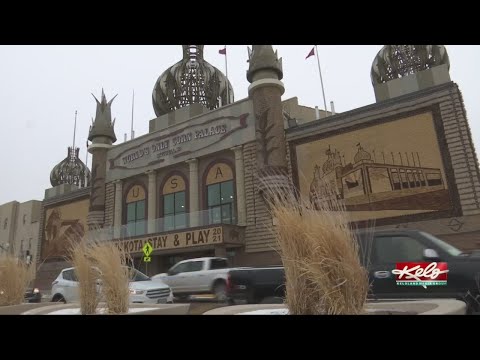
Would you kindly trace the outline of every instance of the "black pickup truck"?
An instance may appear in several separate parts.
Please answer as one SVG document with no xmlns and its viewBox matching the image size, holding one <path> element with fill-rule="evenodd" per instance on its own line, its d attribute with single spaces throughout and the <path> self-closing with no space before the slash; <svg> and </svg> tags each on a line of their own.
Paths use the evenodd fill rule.
<svg viewBox="0 0 480 360">
<path fill-rule="evenodd" d="M 478 252 L 464 253 L 447 243 L 428 233 L 419 230 L 401 229 L 393 230 L 378 230 L 373 233 L 359 232 L 357 238 L 359 240 L 363 265 L 368 269 L 371 286 L 369 298 L 380 299 L 454 298 L 464 300 L 469 306 L 469 311 L 480 312 L 480 256 Z M 270 267 L 266 268 L 250 268 L 233 270 L 229 272 L 227 284 L 227 292 L 230 303 L 234 303 L 238 300 L 245 300 L 249 303 L 259 303 L 283 298 L 285 290 L 285 280 L 283 267 Z M 434 264 L 427 269 L 421 270 L 415 270 L 412 265 L 402 277 L 398 272 L 398 263 L 415 263 L 446 263 L 446 282 L 432 282 L 425 287 L 412 276 L 417 271 L 434 280 L 437 276 L 431 276 L 439 271 Z"/>
</svg>

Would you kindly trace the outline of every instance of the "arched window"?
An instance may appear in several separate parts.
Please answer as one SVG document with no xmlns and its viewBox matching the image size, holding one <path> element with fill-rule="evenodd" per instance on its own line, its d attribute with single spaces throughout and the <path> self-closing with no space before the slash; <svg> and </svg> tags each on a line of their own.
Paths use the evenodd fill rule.
<svg viewBox="0 0 480 360">
<path fill-rule="evenodd" d="M 167 179 L 162 189 L 163 202 L 163 215 L 164 219 L 163 224 L 163 230 L 167 231 L 175 229 L 184 228 L 187 226 L 186 215 L 186 183 L 182 176 L 178 175 L 173 175 Z"/>
<path fill-rule="evenodd" d="M 229 224 L 235 223 L 235 200 L 233 176 L 233 172 L 230 166 L 225 163 L 221 162 L 211 167 L 208 172 L 206 177 L 207 197 L 207 205 L 209 216 L 209 223 L 212 224 L 224 223 Z"/>
<path fill-rule="evenodd" d="M 127 236 L 131 236 L 142 235 L 146 233 L 146 194 L 145 190 L 142 186 L 138 185 L 133 185 L 130 189 L 127 194 L 126 199 L 126 214 Z"/>
</svg>

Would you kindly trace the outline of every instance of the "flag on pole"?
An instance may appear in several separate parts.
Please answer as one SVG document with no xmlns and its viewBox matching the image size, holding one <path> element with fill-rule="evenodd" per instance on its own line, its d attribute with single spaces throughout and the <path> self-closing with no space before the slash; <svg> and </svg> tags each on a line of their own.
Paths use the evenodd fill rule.
<svg viewBox="0 0 480 360">
<path fill-rule="evenodd" d="M 315 54 L 314 49 L 315 49 L 314 46 L 306 57 L 305 59 L 307 59 Z"/>
<path fill-rule="evenodd" d="M 323 96 L 324 106 L 325 112 L 327 115 L 328 110 L 326 104 L 326 100 L 324 88 L 323 83 L 322 75 L 319 58 L 318 50 L 317 45 L 315 45 L 306 57 L 306 59 L 316 54 L 318 66 L 318 68 L 320 80 Z M 315 50 L 317 50 L 316 52 L 315 54 Z"/>
<path fill-rule="evenodd" d="M 228 80 L 228 75 L 227 56 L 227 45 L 225 45 L 224 48 L 219 50 L 219 54 L 225 55 L 225 74 L 227 81 L 226 92 L 227 97 L 227 101 L 225 104 L 225 105 L 230 103 L 229 91 Z"/>
</svg>

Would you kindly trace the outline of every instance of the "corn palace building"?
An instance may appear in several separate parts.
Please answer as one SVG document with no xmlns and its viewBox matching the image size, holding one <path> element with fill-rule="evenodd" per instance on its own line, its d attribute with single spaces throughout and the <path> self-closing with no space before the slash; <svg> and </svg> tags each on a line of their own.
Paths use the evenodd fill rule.
<svg viewBox="0 0 480 360">
<path fill-rule="evenodd" d="M 96 101 L 96 116 L 89 130 L 89 153 L 93 155 L 91 172 L 79 159 L 77 148 L 69 148 L 67 157 L 51 171 L 52 188 L 45 191 L 40 220 L 37 279 L 46 289 L 61 269 L 69 265 L 65 260 L 68 240 L 87 236 L 117 243 L 132 255 L 136 267 L 151 275 L 164 272 L 175 263 L 186 258 L 213 256 L 228 257 L 233 266 L 258 266 L 280 264 L 274 237 L 275 222 L 268 211 L 262 190 L 265 184 L 281 188 L 293 185 L 301 196 L 316 206 L 333 196 L 343 201 L 353 221 L 360 225 L 374 219 L 378 228 L 398 227 L 419 228 L 439 236 L 461 249 L 474 249 L 480 245 L 480 172 L 460 90 L 450 78 L 448 53 L 443 45 L 389 45 L 383 47 L 373 61 L 371 76 L 376 103 L 342 113 L 327 112 L 299 105 L 297 98 L 282 100 L 284 91 L 282 61 L 270 45 L 254 45 L 249 53 L 248 98 L 235 101 L 233 88 L 226 77 L 203 58 L 203 45 L 183 45 L 183 58 L 161 74 L 154 86 L 152 100 L 156 118 L 149 121 L 149 134 L 118 144 L 113 120 L 115 112 L 114 102 L 103 94 Z M 153 248 L 150 262 L 144 262 L 142 249 L 147 241 Z M 325 191 L 326 183 L 335 190 Z"/>
</svg>

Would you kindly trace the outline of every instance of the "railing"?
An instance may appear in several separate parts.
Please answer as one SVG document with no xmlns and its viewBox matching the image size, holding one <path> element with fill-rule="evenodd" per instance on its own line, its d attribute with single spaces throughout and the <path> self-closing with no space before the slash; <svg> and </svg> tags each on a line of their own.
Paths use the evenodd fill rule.
<svg viewBox="0 0 480 360">
<path fill-rule="evenodd" d="M 181 231 L 185 229 L 220 224 L 230 224 L 235 225 L 237 221 L 236 217 L 226 216 L 222 217 L 216 209 L 174 215 L 155 219 L 151 221 L 147 220 L 139 221 L 124 225 L 98 229 L 89 232 L 89 236 L 92 240 L 101 241 L 106 241 L 114 239 L 124 239 L 151 234 L 174 231 Z"/>
</svg>

